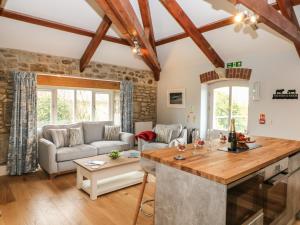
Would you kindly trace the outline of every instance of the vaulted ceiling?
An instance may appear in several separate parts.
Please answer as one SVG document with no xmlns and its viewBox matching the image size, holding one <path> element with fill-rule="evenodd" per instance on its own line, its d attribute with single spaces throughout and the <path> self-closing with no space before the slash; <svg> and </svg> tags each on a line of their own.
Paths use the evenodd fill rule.
<svg viewBox="0 0 300 225">
<path fill-rule="evenodd" d="M 12 11 L 82 29 L 81 35 L 15 20 L 10 18 L 15 17 L 8 14 L 4 15 L 3 10 L 0 19 L 0 47 L 14 48 L 45 53 L 55 55 L 80 58 L 83 66 L 91 60 L 143 69 L 151 69 L 159 73 L 159 67 L 155 60 L 156 50 L 160 64 L 165 63 L 167 55 L 164 51 L 168 48 L 174 48 L 175 41 L 171 44 L 168 42 L 187 37 L 186 32 L 191 36 L 193 41 L 187 44 L 185 51 L 180 52 L 188 58 L 196 47 L 199 53 L 199 60 L 206 60 L 217 66 L 222 66 L 227 59 L 242 54 L 258 54 L 271 51 L 294 50 L 293 43 L 264 25 L 260 25 L 260 29 L 255 32 L 246 29 L 242 30 L 232 23 L 232 15 L 236 13 L 234 5 L 225 0 L 149 0 L 149 11 L 145 10 L 145 0 L 129 0 L 140 23 L 146 27 L 147 32 L 152 29 L 141 15 L 140 7 L 144 8 L 143 16 L 150 11 L 153 27 L 153 34 L 156 45 L 151 37 L 146 40 L 141 39 L 138 41 L 153 47 L 153 52 L 142 60 L 131 53 L 131 49 L 128 45 L 132 37 L 124 40 L 119 18 L 112 18 L 106 8 L 107 2 L 121 2 L 118 7 L 124 7 L 122 1 L 88 0 L 5 0 L 5 13 Z M 300 6 L 294 6 L 295 14 L 291 19 L 295 21 L 300 14 Z M 178 10 L 182 10 L 187 17 L 175 20 Z M 198 28 L 202 27 L 203 34 L 196 34 L 191 24 Z M 279 0 L 281 6 L 288 0 Z M 134 17 L 132 23 L 128 26 L 134 26 Z M 216 30 L 211 30 L 216 27 L 222 27 Z M 291 1 L 297 5 L 299 1 Z M 104 14 L 109 16 L 103 20 Z M 296 48 L 300 43 L 295 43 Z M 271 46 L 277 45 L 275 49 Z M 222 22 L 214 23 L 221 20 Z M 104 36 L 104 41 L 101 41 Z"/>
</svg>

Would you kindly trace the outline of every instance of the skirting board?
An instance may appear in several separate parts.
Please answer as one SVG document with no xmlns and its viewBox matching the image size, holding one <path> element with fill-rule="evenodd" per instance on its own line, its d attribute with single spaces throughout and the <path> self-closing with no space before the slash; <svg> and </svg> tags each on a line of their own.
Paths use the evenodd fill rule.
<svg viewBox="0 0 300 225">
<path fill-rule="evenodd" d="M 0 165 L 0 176 L 4 176 L 7 175 L 7 166 L 6 165 L 2 165 L 1 167 Z"/>
</svg>

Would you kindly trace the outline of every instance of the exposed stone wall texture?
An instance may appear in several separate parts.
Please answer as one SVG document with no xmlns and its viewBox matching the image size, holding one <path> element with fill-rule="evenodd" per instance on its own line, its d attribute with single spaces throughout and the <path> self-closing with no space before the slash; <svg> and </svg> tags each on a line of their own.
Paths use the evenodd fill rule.
<svg viewBox="0 0 300 225">
<path fill-rule="evenodd" d="M 49 55 L 24 51 L 11 49 L 6 49 L 0 48 L 0 164 L 5 162 L 7 152 L 12 106 L 13 90 L 13 82 L 11 74 L 11 71 L 30 71 L 45 74 L 51 74 L 69 76 L 74 76 L 106 80 L 114 80 L 118 81 L 127 80 L 132 80 L 134 84 L 134 122 L 143 121 L 151 121 L 156 122 L 156 109 L 157 87 L 157 83 L 154 79 L 151 71 L 133 69 L 125 67 L 100 63 L 96 62 L 91 62 L 86 68 L 84 72 L 80 73 L 79 68 L 79 60 L 71 58 L 53 56 Z"/>
</svg>

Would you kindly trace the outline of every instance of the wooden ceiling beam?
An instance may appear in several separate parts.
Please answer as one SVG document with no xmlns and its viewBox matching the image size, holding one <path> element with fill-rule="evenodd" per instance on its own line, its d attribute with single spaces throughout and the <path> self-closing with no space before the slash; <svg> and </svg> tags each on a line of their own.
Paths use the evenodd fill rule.
<svg viewBox="0 0 300 225">
<path fill-rule="evenodd" d="M 151 69 L 154 73 L 155 79 L 159 81 L 159 74 L 161 70 L 157 57 L 149 40 L 146 36 L 144 31 L 140 23 L 136 14 L 135 13 L 129 0 L 95 0 L 95 1 L 103 11 L 110 19 L 117 28 L 124 38 L 134 47 L 133 41 L 136 40 L 138 41 L 141 47 L 141 56 L 144 61 Z"/>
<path fill-rule="evenodd" d="M 149 4 L 149 0 L 138 0 L 138 2 L 141 14 L 144 30 L 156 54 L 157 54 L 156 49 L 155 39 L 154 35 L 154 31 L 152 21 L 150 8 Z"/>
<path fill-rule="evenodd" d="M 298 45 L 300 45 L 300 33 L 298 29 L 290 20 L 286 18 L 282 15 L 265 1 L 263 0 L 228 0 L 235 4 L 239 3 L 242 4 L 251 10 L 255 13 L 260 16 L 259 20 L 267 25 L 285 37 Z"/>
<path fill-rule="evenodd" d="M 218 20 L 219 21 L 213 22 L 198 28 L 198 31 L 201 33 L 207 32 L 213 30 L 227 26 L 234 24 L 234 16 L 232 16 L 227 18 Z M 182 33 L 177 34 L 164 38 L 160 39 L 156 41 L 156 46 L 157 46 L 169 43 L 182 39 L 189 37 L 189 36 L 186 32 L 182 32 Z M 291 0 L 293 6 L 299 5 L 300 4 L 300 0 Z M 279 7 L 277 3 L 270 4 L 270 5 L 277 10 L 279 10 Z"/>
<path fill-rule="evenodd" d="M 281 12 L 283 16 L 284 16 L 292 22 L 298 29 L 299 31 L 299 23 L 295 12 L 293 8 L 293 6 L 291 0 L 277 0 L 278 5 Z M 294 42 L 295 47 L 299 57 L 300 57 L 300 45 Z"/>
<path fill-rule="evenodd" d="M 55 29 L 66 32 L 72 33 L 89 37 L 94 37 L 96 33 L 95 32 L 80 28 L 56 22 L 49 20 L 44 19 L 13 11 L 1 8 L 0 9 L 0 16 L 20 21 L 33 24 L 50 28 Z M 119 38 L 107 35 L 102 39 L 106 41 L 107 41 L 124 45 L 130 46 L 130 44 L 126 40 Z"/>
<path fill-rule="evenodd" d="M 220 28 L 226 26 L 230 25 L 234 23 L 234 16 L 232 16 L 227 18 L 219 20 L 215 22 L 210 23 L 201 27 L 197 28 L 199 33 L 203 33 Z M 162 45 L 165 44 L 172 42 L 189 37 L 189 35 L 185 32 L 181 32 L 183 33 L 176 34 L 156 41 L 156 46 Z"/>
<path fill-rule="evenodd" d="M 7 0 L 0 0 L 0 8 L 4 8 L 7 2 Z"/>
<path fill-rule="evenodd" d="M 207 57 L 215 67 L 223 67 L 225 66 L 224 62 L 221 58 L 208 42 L 203 35 L 199 32 L 197 28 L 181 7 L 176 1 L 177 0 L 160 0 L 160 1 L 173 17 L 178 23 L 192 39 L 195 43 L 202 51 Z"/>
<path fill-rule="evenodd" d="M 83 55 L 80 60 L 80 71 L 83 72 L 86 67 L 89 63 L 92 57 L 103 39 L 110 27 L 112 22 L 111 21 L 106 15 L 103 18 L 103 19 L 96 32 L 96 33 L 92 39 L 89 43 Z"/>
</svg>

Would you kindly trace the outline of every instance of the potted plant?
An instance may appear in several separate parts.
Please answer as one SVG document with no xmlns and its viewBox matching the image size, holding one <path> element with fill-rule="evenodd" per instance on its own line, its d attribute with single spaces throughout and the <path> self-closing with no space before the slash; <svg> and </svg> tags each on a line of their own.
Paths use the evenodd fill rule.
<svg viewBox="0 0 300 225">
<path fill-rule="evenodd" d="M 112 153 L 109 154 L 109 157 L 113 160 L 114 160 L 118 159 L 121 155 L 119 151 L 118 150 L 114 150 L 110 152 Z"/>
</svg>

